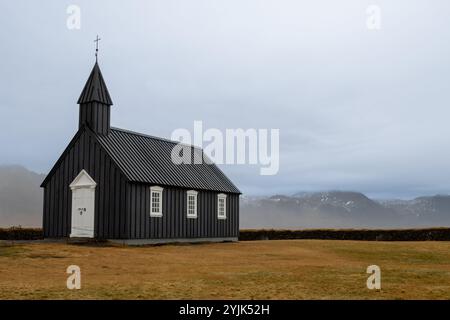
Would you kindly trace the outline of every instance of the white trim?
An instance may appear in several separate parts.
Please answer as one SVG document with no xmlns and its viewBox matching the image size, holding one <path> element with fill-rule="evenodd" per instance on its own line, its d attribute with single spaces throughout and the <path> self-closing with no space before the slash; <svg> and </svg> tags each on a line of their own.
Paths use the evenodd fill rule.
<svg viewBox="0 0 450 320">
<path fill-rule="evenodd" d="M 80 188 L 90 188 L 95 189 L 97 184 L 96 183 L 92 177 L 88 174 L 86 170 L 82 169 L 80 172 L 69 186 L 72 190 Z"/>
<path fill-rule="evenodd" d="M 198 192 L 194 190 L 189 190 L 185 193 L 187 193 L 187 212 L 186 214 L 187 218 L 194 218 L 194 219 L 198 217 L 198 213 L 197 198 Z M 194 196 L 194 202 L 193 207 L 194 205 L 194 213 L 196 214 L 190 214 L 189 211 L 189 198 L 190 196 Z"/>
<path fill-rule="evenodd" d="M 161 192 L 165 189 L 159 186 L 152 186 L 149 188 L 153 191 L 161 191 Z"/>
<path fill-rule="evenodd" d="M 226 219 L 227 217 L 227 205 L 226 201 L 227 195 L 222 193 L 217 195 L 217 218 L 220 219 Z M 220 214 L 221 210 L 220 209 L 220 200 L 223 200 L 223 215 Z"/>
<path fill-rule="evenodd" d="M 158 186 L 153 186 L 151 187 L 150 188 L 150 217 L 162 217 L 163 213 L 162 213 L 163 193 L 163 188 Z M 158 211 L 154 212 L 153 211 L 153 194 L 158 194 L 159 202 Z"/>
</svg>

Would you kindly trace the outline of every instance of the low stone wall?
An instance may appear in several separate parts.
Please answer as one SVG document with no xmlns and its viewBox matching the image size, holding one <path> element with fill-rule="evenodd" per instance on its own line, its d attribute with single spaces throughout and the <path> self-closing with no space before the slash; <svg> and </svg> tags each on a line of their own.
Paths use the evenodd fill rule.
<svg viewBox="0 0 450 320">
<path fill-rule="evenodd" d="M 36 240 L 43 239 L 43 232 L 41 228 L 26 228 L 16 227 L 12 227 L 10 228 L 0 228 L 0 240 Z"/>
<path fill-rule="evenodd" d="M 377 241 L 450 241 L 450 228 L 429 228 L 427 229 L 365 229 L 316 229 L 294 230 L 260 229 L 254 229 L 240 230 L 239 241 L 262 240 L 274 240 L 297 239 L 340 240 L 352 240 Z"/>
<path fill-rule="evenodd" d="M 264 240 L 308 239 L 327 240 L 351 240 L 374 241 L 450 241 L 450 228 L 428 228 L 426 229 L 316 229 L 294 230 L 268 229 L 248 229 L 240 230 L 239 241 Z M 43 239 L 43 233 L 41 228 L 29 228 L 13 227 L 11 228 L 0 228 L 0 240 L 36 240 Z"/>
</svg>

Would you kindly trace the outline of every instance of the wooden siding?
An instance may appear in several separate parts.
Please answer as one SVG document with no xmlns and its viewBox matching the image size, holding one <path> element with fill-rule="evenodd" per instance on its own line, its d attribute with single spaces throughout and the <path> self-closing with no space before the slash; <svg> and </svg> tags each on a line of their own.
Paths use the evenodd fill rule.
<svg viewBox="0 0 450 320">
<path fill-rule="evenodd" d="M 91 102 L 80 105 L 79 110 L 79 128 L 86 124 L 90 129 L 99 134 L 108 135 L 110 128 L 110 107 L 111 106 L 95 102 Z"/>
<path fill-rule="evenodd" d="M 132 183 L 127 190 L 127 210 L 130 223 L 128 227 L 129 239 L 148 239 L 193 238 L 234 237 L 238 237 L 239 231 L 239 194 L 227 194 L 227 218 L 223 220 L 217 218 L 217 192 L 197 190 L 198 194 L 197 202 L 198 214 L 198 218 L 187 218 L 187 189 L 173 188 L 164 187 L 163 196 L 162 217 L 150 217 L 150 185 Z"/>
</svg>

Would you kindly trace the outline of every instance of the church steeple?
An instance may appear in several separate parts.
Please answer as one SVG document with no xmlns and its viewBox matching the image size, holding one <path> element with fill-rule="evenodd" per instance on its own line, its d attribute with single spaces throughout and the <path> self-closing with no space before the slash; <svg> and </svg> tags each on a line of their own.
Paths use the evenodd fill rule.
<svg viewBox="0 0 450 320">
<path fill-rule="evenodd" d="M 96 61 L 94 66 L 81 94 L 78 100 L 80 107 L 79 127 L 86 125 L 90 127 L 95 132 L 101 134 L 108 134 L 110 129 L 110 107 L 113 103 L 110 96 L 98 64 Z"/>
<path fill-rule="evenodd" d="M 112 105 L 113 103 L 111 99 L 100 69 L 98 63 L 96 62 L 87 81 L 81 94 L 78 100 L 78 104 L 93 102 L 97 102 L 102 103 L 108 105 Z"/>
</svg>

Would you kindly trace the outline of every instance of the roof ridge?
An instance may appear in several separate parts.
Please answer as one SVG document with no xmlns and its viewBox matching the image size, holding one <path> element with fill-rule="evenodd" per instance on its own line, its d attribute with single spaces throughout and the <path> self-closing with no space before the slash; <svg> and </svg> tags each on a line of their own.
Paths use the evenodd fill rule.
<svg viewBox="0 0 450 320">
<path fill-rule="evenodd" d="M 111 130 L 120 131 L 126 133 L 135 135 L 147 138 L 149 138 L 166 142 L 172 143 L 178 145 L 182 145 L 194 148 L 203 151 L 203 148 L 194 145 L 181 142 L 172 140 L 165 138 L 155 136 L 138 132 L 126 129 L 124 129 L 116 127 L 111 127 Z"/>
</svg>

